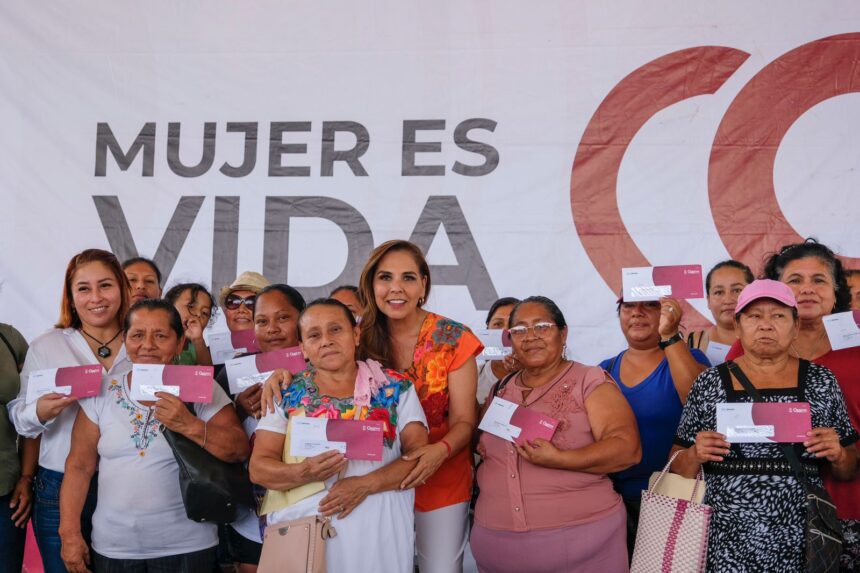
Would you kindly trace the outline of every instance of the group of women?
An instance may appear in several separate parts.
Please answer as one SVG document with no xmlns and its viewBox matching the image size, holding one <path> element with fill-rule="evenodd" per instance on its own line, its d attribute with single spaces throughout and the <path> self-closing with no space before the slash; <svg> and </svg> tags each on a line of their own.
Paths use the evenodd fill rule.
<svg viewBox="0 0 860 573">
<path fill-rule="evenodd" d="M 813 241 L 787 246 L 770 258 L 759 281 L 742 262 L 726 261 L 708 272 L 706 286 L 714 327 L 682 335 L 682 306 L 670 297 L 652 302 L 617 301 L 617 316 L 628 347 L 593 368 L 568 359 L 569 330 L 563 313 L 553 301 L 541 296 L 499 299 L 487 315 L 487 328 L 507 328 L 514 352 L 504 360 L 476 364 L 483 346 L 468 327 L 424 308 L 431 286 L 430 270 L 419 248 L 406 241 L 389 241 L 373 250 L 356 287 L 338 287 L 331 297 L 307 303 L 297 290 L 248 271 L 214 297 L 200 284 L 182 283 L 161 296 L 161 274 L 151 261 L 136 258 L 121 265 L 111 253 L 93 249 L 74 256 L 66 271 L 58 325 L 29 344 L 12 328 L 0 326 L 6 352 L 0 360 L 0 386 L 9 421 L 0 419 L 0 451 L 8 462 L 0 476 L 4 493 L 0 523 L 3 570 L 20 570 L 23 525 L 31 514 L 46 571 L 182 571 L 207 573 L 227 561 L 244 573 L 257 571 L 266 526 L 317 514 L 330 519 L 338 534 L 325 545 L 330 570 L 411 572 L 415 556 L 421 573 L 461 571 L 468 542 L 480 572 L 627 571 L 638 525 L 639 502 L 650 477 L 678 451 L 671 470 L 692 477 L 703 465 L 707 484 L 706 503 L 714 508 L 708 551 L 708 571 L 802 571 L 804 520 L 802 489 L 776 445 L 730 443 L 714 430 L 717 403 L 752 401 L 737 377 L 746 375 L 767 401 L 805 401 L 811 404 L 813 429 L 796 451 L 813 483 L 825 484 L 837 505 L 845 534 L 844 571 L 860 570 L 860 485 L 855 444 L 860 416 L 860 348 L 832 351 L 821 319 L 848 308 L 851 291 L 841 263 L 827 247 Z M 153 401 L 135 401 L 130 391 L 133 364 L 212 364 L 203 333 L 219 306 L 231 331 L 253 330 L 261 352 L 300 346 L 308 364 L 304 372 L 275 371 L 266 382 L 230 397 L 224 370 L 217 374 L 212 403 L 188 406 L 171 394 L 157 393 Z M 242 508 L 239 520 L 223 526 L 186 519 L 175 460 L 163 433 L 180 433 L 222 461 L 247 461 L 251 480 L 267 498 L 290 491 L 289 501 L 273 507 Z M 289 454 L 290 421 L 302 416 L 384 422 L 382 461 L 349 460 L 335 450 L 302 459 Z M 558 421 L 552 439 L 511 442 L 475 428 L 493 399 L 503 399 Z M 104 386 L 99 396 L 80 400 L 57 393 L 26 400 L 29 372 L 84 364 L 101 364 Z"/>
</svg>

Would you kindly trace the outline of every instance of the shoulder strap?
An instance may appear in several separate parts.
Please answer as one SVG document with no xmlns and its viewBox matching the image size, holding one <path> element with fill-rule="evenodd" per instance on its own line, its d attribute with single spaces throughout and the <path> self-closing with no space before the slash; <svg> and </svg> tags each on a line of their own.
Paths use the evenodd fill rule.
<svg viewBox="0 0 860 573">
<path fill-rule="evenodd" d="M 778 445 L 793 471 L 797 480 L 805 487 L 809 486 L 806 477 L 806 476 L 794 447 L 790 444 L 780 443 Z M 732 361 L 728 361 L 727 366 L 744 388 L 747 393 L 757 402 L 763 402 L 761 395 L 738 365 Z"/>
<path fill-rule="evenodd" d="M 17 356 L 11 344 L 7 338 L 0 329 L 0 338 L 5 345 L 12 356 L 17 368 L 20 373 L 22 364 L 18 362 Z"/>
</svg>

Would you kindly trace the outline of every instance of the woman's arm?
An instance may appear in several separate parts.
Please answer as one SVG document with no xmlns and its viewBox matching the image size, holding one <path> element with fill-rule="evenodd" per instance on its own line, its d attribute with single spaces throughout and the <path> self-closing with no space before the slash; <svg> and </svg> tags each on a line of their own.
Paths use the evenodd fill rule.
<svg viewBox="0 0 860 573">
<path fill-rule="evenodd" d="M 59 534 L 62 542 L 61 555 L 67 569 L 71 572 L 88 571 L 87 566 L 90 562 L 89 550 L 81 532 L 81 516 L 92 477 L 97 467 L 98 455 L 97 451 L 100 434 L 98 425 L 92 422 L 83 410 L 79 410 L 72 431 L 70 452 L 66 460 L 65 471 L 60 491 L 60 513 Z"/>
<path fill-rule="evenodd" d="M 239 422 L 234 409 L 229 405 L 224 406 L 212 418 L 205 422 L 192 414 L 178 397 L 162 392 L 157 392 L 155 396 L 159 398 L 155 404 L 155 416 L 167 428 L 188 438 L 222 461 L 229 462 L 241 462 L 247 460 L 250 453 L 250 447 L 248 438 Z"/>
<path fill-rule="evenodd" d="M 11 518 L 17 527 L 24 528 L 31 514 L 33 495 L 33 479 L 37 469 L 41 438 L 28 438 L 20 437 L 19 451 L 21 474 L 12 493 L 10 507 L 15 509 Z"/>
<path fill-rule="evenodd" d="M 286 435 L 275 432 L 258 429 L 255 436 L 255 443 L 249 466 L 250 480 L 254 483 L 271 490 L 284 491 L 313 482 L 326 480 L 346 467 L 347 461 L 340 452 L 331 451 L 308 458 L 298 463 L 283 463 L 283 452 Z"/>
<path fill-rule="evenodd" d="M 839 436 L 834 428 L 815 428 L 807 434 L 811 437 L 803 443 L 808 452 L 813 454 L 818 458 L 825 458 L 830 464 L 831 475 L 837 480 L 850 481 L 856 476 L 858 468 L 858 458 L 856 446 L 852 444 L 846 447 L 841 446 Z"/>
<path fill-rule="evenodd" d="M 403 488 L 420 486 L 435 473 L 444 461 L 455 455 L 464 448 L 470 446 L 476 425 L 477 364 L 475 358 L 471 357 L 461 366 L 448 374 L 449 407 L 448 422 L 448 433 L 438 442 L 420 447 L 402 458 L 407 461 L 419 461 L 403 482 Z"/>
<path fill-rule="evenodd" d="M 547 467 L 597 474 L 604 474 L 624 470 L 641 461 L 641 447 L 638 429 L 634 415 L 627 401 L 614 383 L 605 383 L 594 389 L 585 401 L 585 407 L 591 429 L 595 442 L 587 446 L 571 450 L 560 450 L 548 441 L 539 439 L 521 446 L 517 444 L 517 449 L 521 455 L 531 463 Z"/>
<path fill-rule="evenodd" d="M 698 362 L 683 339 L 664 349 L 673 382 L 682 404 L 686 403 L 687 397 L 694 381 L 701 372 L 706 370 L 706 366 Z M 662 306 L 659 327 L 659 332 L 661 339 L 666 340 L 678 334 L 683 311 L 678 301 L 674 299 L 664 297 L 661 301 Z"/>
<path fill-rule="evenodd" d="M 328 516 L 337 514 L 340 519 L 345 518 L 369 495 L 391 490 L 402 489 L 401 484 L 406 477 L 415 466 L 417 462 L 400 458 L 378 469 L 363 476 L 350 477 L 338 480 L 332 487 L 327 495 L 320 503 L 319 509 L 322 514 Z M 400 433 L 401 450 L 406 454 L 427 444 L 428 434 L 426 427 L 419 422 L 410 422 Z"/>
<path fill-rule="evenodd" d="M 709 462 L 722 462 L 730 450 L 730 444 L 725 440 L 725 436 L 719 433 L 710 431 L 704 431 L 696 434 L 695 443 L 687 449 L 675 444 L 670 452 L 670 458 L 676 451 L 685 450 L 674 461 L 670 467 L 671 471 L 688 478 L 695 478 L 702 464 Z"/>
</svg>

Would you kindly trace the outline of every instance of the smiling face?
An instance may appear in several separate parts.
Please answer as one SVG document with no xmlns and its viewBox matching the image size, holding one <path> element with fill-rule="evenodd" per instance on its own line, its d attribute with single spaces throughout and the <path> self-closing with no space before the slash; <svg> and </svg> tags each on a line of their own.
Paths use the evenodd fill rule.
<svg viewBox="0 0 860 573">
<path fill-rule="evenodd" d="M 419 300 L 425 298 L 426 288 L 426 278 L 421 275 L 417 264 L 410 254 L 404 251 L 391 251 L 382 258 L 376 268 L 373 278 L 373 287 L 375 302 L 378 309 L 390 319 L 397 320 L 405 318 L 418 311 Z"/>
<path fill-rule="evenodd" d="M 318 304 L 307 309 L 302 316 L 301 321 L 302 339 L 301 346 L 306 358 L 318 370 L 330 372 L 341 371 L 355 361 L 356 349 L 359 341 L 360 331 L 359 327 L 353 327 L 343 309 L 330 305 Z"/>
<path fill-rule="evenodd" d="M 132 363 L 139 364 L 172 364 L 174 357 L 180 353 L 185 343 L 184 337 L 179 336 L 171 327 L 168 313 L 160 309 L 153 310 L 144 308 L 133 313 L 129 320 L 129 328 L 125 333 L 124 340 L 128 356 Z"/>
<path fill-rule="evenodd" d="M 257 294 L 249 290 L 237 290 L 232 292 L 227 296 L 223 309 L 228 329 L 232 332 L 242 331 L 254 328 L 254 311 L 243 302 L 239 302 L 240 300 L 255 299 Z M 236 307 L 231 309 L 230 306 Z"/>
<path fill-rule="evenodd" d="M 771 299 L 764 298 L 755 301 L 746 306 L 740 315 L 736 330 L 745 353 L 760 358 L 764 357 L 773 358 L 787 354 L 793 341 L 797 338 L 798 330 L 797 323 L 793 316 L 791 308 Z"/>
<path fill-rule="evenodd" d="M 284 294 L 276 290 L 271 290 L 257 297 L 254 318 L 254 325 L 256 340 L 261 350 L 265 352 L 298 346 L 297 327 L 298 311 Z"/>
<path fill-rule="evenodd" d="M 780 280 L 788 285 L 794 293 L 797 303 L 798 315 L 801 320 L 816 320 L 832 312 L 836 302 L 836 288 L 829 264 L 817 257 L 807 257 L 792 261 L 786 265 L 781 275 Z"/>
<path fill-rule="evenodd" d="M 206 328 L 211 318 L 212 306 L 212 302 L 208 294 L 202 291 L 198 291 L 192 301 L 192 295 L 193 289 L 189 288 L 182 292 L 176 300 L 175 305 L 182 319 L 183 326 L 187 328 L 188 319 L 194 318 L 198 319 L 202 327 Z"/>
<path fill-rule="evenodd" d="M 661 306 L 659 301 L 649 301 L 647 302 L 622 302 L 619 311 L 619 320 L 622 331 L 630 347 L 640 349 L 648 349 L 657 346 L 660 339 L 659 326 Z"/>
<path fill-rule="evenodd" d="M 725 328 L 733 329 L 734 323 L 734 315 L 738 297 L 747 283 L 745 275 L 742 270 L 729 266 L 724 266 L 714 271 L 711 276 L 710 290 L 707 295 L 708 306 L 715 320 L 719 324 Z"/>
<path fill-rule="evenodd" d="M 137 262 L 128 266 L 124 271 L 129 281 L 131 289 L 131 304 L 147 299 L 156 299 L 161 297 L 162 291 L 158 281 L 157 275 L 152 267 L 148 264 L 144 262 Z"/>
<path fill-rule="evenodd" d="M 527 331 L 523 337 L 512 337 L 513 351 L 518 361 L 526 368 L 538 368 L 548 366 L 561 359 L 567 334 L 567 328 L 551 327 L 542 335 L 536 334 L 533 328 Z M 555 325 L 555 321 L 547 308 L 543 304 L 529 302 L 520 304 L 512 320 L 511 327 L 533 327 L 538 324 L 545 323 Z"/>
<path fill-rule="evenodd" d="M 120 283 L 109 267 L 97 260 L 80 266 L 74 273 L 71 278 L 70 284 L 73 306 L 84 327 L 105 328 L 114 325 L 118 326 L 118 314 L 122 300 Z"/>
</svg>

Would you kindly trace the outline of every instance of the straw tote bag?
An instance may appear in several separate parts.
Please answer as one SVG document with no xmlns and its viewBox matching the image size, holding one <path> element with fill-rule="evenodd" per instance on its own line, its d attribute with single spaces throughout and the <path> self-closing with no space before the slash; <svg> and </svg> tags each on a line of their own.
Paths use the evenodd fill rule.
<svg viewBox="0 0 860 573">
<path fill-rule="evenodd" d="M 677 451 L 671 458 L 652 487 L 642 493 L 641 511 L 630 573 L 692 573 L 705 571 L 708 535 L 712 508 L 695 501 L 697 489 L 704 485 L 704 472 L 699 469 L 690 499 L 680 499 L 659 494 L 660 482 L 669 471 L 671 464 L 681 451 Z"/>
</svg>

